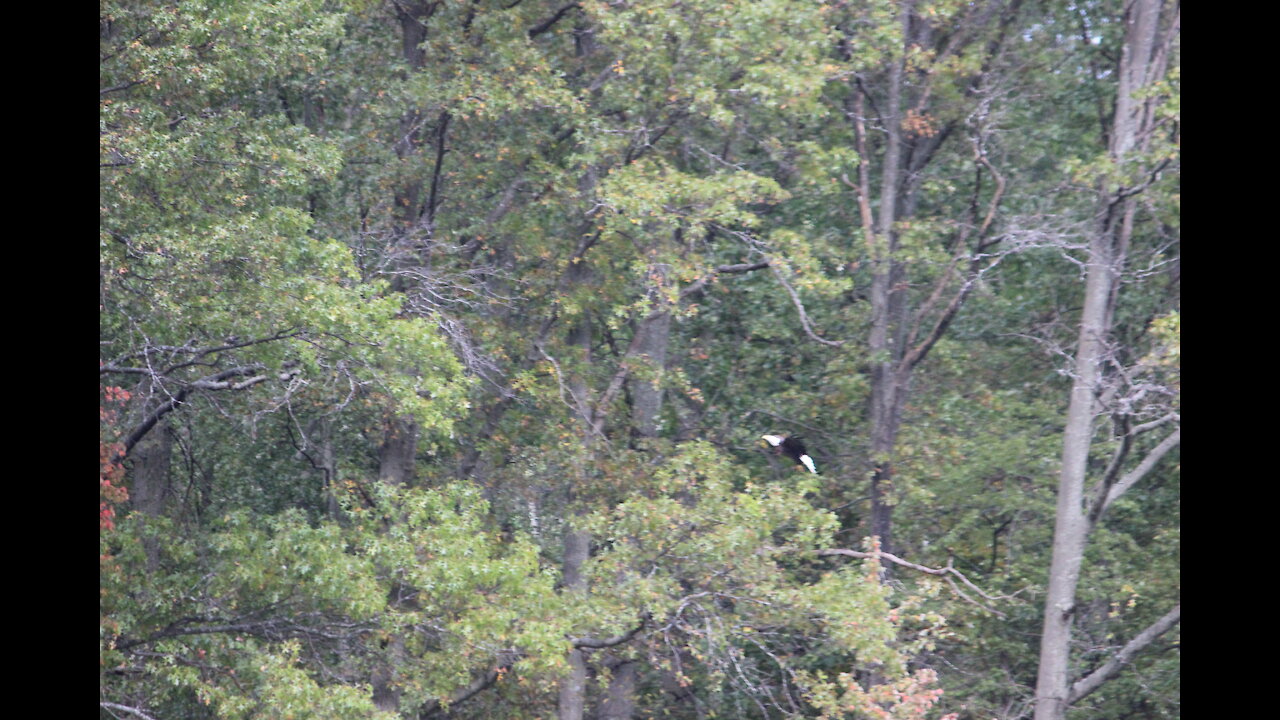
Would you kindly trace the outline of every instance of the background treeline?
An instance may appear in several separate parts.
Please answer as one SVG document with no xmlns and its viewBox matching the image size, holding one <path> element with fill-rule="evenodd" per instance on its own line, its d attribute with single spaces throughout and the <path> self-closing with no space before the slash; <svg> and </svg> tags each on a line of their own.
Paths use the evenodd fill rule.
<svg viewBox="0 0 1280 720">
<path fill-rule="evenodd" d="M 1166 0 L 345 0 L 210 0 L 173 3 L 100 2 L 101 713 L 103 718 L 906 718 L 1118 720 L 1179 717 L 1179 3 Z M 767 432 L 803 435 L 819 475 L 765 450 Z"/>
</svg>

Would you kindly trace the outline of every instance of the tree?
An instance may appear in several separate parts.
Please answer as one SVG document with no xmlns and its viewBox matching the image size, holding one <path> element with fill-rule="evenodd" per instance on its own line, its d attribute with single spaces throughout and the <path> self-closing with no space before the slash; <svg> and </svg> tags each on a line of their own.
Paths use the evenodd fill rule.
<svg viewBox="0 0 1280 720">
<path fill-rule="evenodd" d="M 103 376 L 136 382 L 132 413 L 121 439 L 126 456 L 173 411 L 200 402 L 213 403 L 218 393 L 254 393 L 265 413 L 290 407 L 299 393 L 339 403 L 357 390 L 375 386 L 430 426 L 448 428 L 441 408 L 457 403 L 466 385 L 451 381 L 459 367 L 443 341 L 422 323 L 397 321 L 398 298 L 377 298 L 377 283 L 361 283 L 345 246 L 312 235 L 313 220 L 300 205 L 309 189 L 330 179 L 338 166 L 332 146 L 304 129 L 284 123 L 274 107 L 246 105 L 255 83 L 307 71 L 325 54 L 324 43 L 334 37 L 338 18 L 309 2 L 273 6 L 264 15 L 251 3 L 222 5 L 214 12 L 202 8 L 158 10 L 130 5 L 104 7 L 102 118 L 103 219 L 100 246 Z M 394 377 L 378 367 L 389 357 L 417 359 L 419 377 Z"/>
<path fill-rule="evenodd" d="M 1161 471 L 1139 496 L 1125 480 L 1177 418 L 1149 413 L 1175 406 L 1177 304 L 1158 269 L 1160 245 L 1177 236 L 1158 136 L 1122 166 L 1093 156 L 1107 56 L 1119 43 L 1105 3 L 1052 7 L 1013 1 L 923 3 L 415 1 L 162 4 L 131 0 L 102 6 L 101 507 L 102 717 L 609 717 L 930 717 L 959 712 L 1012 719 L 1034 681 L 1035 657 L 1024 645 L 1040 618 L 1018 591 L 1043 582 L 1053 514 L 1048 475 L 1065 393 L 1052 356 L 1025 352 L 1027 335 L 1055 343 L 1073 311 L 1078 253 L 1059 232 L 1101 201 L 1061 190 L 1110 178 L 1139 193 L 1111 315 L 1107 399 L 1117 451 L 1076 594 L 1077 661 L 1101 672 L 1111 636 L 1141 636 L 1178 587 L 1160 543 L 1176 542 L 1177 476 Z M 1089 696 L 1105 718 L 1177 696 L 1106 671 L 1119 679 Z M 762 432 L 805 434 L 820 473 L 796 472 L 761 446 Z M 1148 652 L 1133 663 L 1176 682 L 1176 652 L 1152 661 Z M 1078 19 L 1101 41 L 1076 38 Z"/>
<path fill-rule="evenodd" d="M 1128 366 L 1124 349 L 1112 345 L 1118 315 L 1122 273 L 1132 254 L 1140 195 L 1156 184 L 1176 156 L 1176 132 L 1168 115 L 1169 73 L 1176 66 L 1180 8 L 1176 3 L 1169 7 L 1158 0 L 1139 0 L 1126 4 L 1124 42 L 1117 69 L 1116 101 L 1105 157 L 1111 167 L 1101 181 L 1085 267 L 1086 281 L 1063 445 L 1052 561 L 1046 599 L 1036 695 L 1036 720 L 1060 720 L 1069 706 L 1096 689 L 1133 656 L 1180 621 L 1180 605 L 1175 606 L 1127 644 L 1106 664 L 1073 683 L 1069 666 L 1072 621 L 1077 613 L 1076 595 L 1087 538 L 1106 510 L 1129 490 L 1149 476 L 1181 441 L 1177 409 L 1162 401 L 1174 390 L 1155 385 L 1163 374 L 1156 358 L 1168 352 L 1164 347 Z M 1110 416 L 1117 432 L 1116 451 L 1087 496 L 1085 490 L 1098 410 Z M 1160 441 L 1146 447 L 1135 465 L 1130 458 L 1152 431 L 1164 435 Z M 1174 339 L 1160 333 L 1156 342 Z"/>
</svg>

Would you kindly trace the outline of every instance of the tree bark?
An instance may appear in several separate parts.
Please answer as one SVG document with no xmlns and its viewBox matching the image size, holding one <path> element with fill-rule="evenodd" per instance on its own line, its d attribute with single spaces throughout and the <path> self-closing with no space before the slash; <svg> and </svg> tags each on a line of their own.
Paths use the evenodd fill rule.
<svg viewBox="0 0 1280 720">
<path fill-rule="evenodd" d="M 172 435 L 167 423 L 163 420 L 137 443 L 130 455 L 130 497 L 136 510 L 150 517 L 156 517 L 163 514 L 171 493 L 170 478 L 172 447 Z"/>
<path fill-rule="evenodd" d="M 130 504 L 143 521 L 164 515 L 172 492 L 171 483 L 172 434 L 168 420 L 162 416 L 153 423 L 143 435 L 137 435 L 134 443 L 127 451 L 126 474 Z M 143 418 L 156 418 L 156 410 L 147 404 L 152 397 L 166 397 L 156 378 L 147 377 L 135 387 L 133 394 L 140 404 L 130 415 L 130 426 L 139 427 L 147 421 Z M 148 570 L 154 572 L 159 568 L 160 551 L 157 537 L 145 534 L 142 543 L 147 560 Z"/>
</svg>

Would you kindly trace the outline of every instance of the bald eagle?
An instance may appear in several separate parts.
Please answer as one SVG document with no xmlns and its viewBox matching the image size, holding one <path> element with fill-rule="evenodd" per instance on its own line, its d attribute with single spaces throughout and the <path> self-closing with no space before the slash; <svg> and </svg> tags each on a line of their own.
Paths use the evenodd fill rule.
<svg viewBox="0 0 1280 720">
<path fill-rule="evenodd" d="M 789 457 L 798 464 L 803 465 L 810 472 L 816 474 L 816 469 L 813 459 L 807 454 L 805 446 L 797 437 L 766 434 L 761 437 L 778 452 Z"/>
</svg>

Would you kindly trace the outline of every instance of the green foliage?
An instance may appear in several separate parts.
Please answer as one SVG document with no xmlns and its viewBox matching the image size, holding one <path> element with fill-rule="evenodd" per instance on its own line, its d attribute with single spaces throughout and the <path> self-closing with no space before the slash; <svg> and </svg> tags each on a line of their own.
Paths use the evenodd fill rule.
<svg viewBox="0 0 1280 720">
<path fill-rule="evenodd" d="M 1031 693 L 1036 665 L 1027 643 L 1042 622 L 1034 598 L 1048 564 L 1066 387 L 1060 354 L 1077 333 L 1080 249 L 1100 188 L 1147 184 L 1115 310 L 1122 390 L 1146 399 L 1099 433 L 1095 465 L 1104 470 L 1124 428 L 1177 416 L 1179 404 L 1177 62 L 1147 96 L 1165 131 L 1123 163 L 1108 162 L 1103 131 L 1122 31 L 1120 4 L 916 3 L 904 27 L 901 3 L 685 2 L 202 2 L 177 5 L 121 0 L 100 5 L 101 674 L 104 699 L 160 717 L 551 717 L 576 644 L 589 667 L 588 709 L 606 697 L 622 661 L 637 663 L 632 717 L 1011 717 Z M 1113 504 L 1089 548 L 1078 622 L 1084 648 L 1114 648 L 1178 602 L 1178 472 L 1172 461 L 1148 487 Z M 882 263 L 891 263 L 900 328 L 895 347 L 916 345 L 960 287 L 969 294 L 911 380 L 893 456 L 894 553 L 920 565 L 956 568 L 997 600 L 899 566 L 887 584 L 867 533 L 872 366 L 890 358 L 866 342 L 876 315 L 868 294 Z M 1177 716 L 1177 634 L 1089 699 L 1087 717 Z M 857 189 L 865 181 L 874 213 L 884 171 L 889 78 L 901 62 L 903 157 L 892 255 L 865 232 Z M 763 431 L 803 433 L 822 475 L 797 472 L 759 444 Z M 562 542 L 569 531 L 591 535 L 591 553 L 571 569 Z M 967 257 L 997 191 L 1003 187 L 980 257 Z M 639 396 L 661 390 L 651 428 Z M 1078 664 L 1095 668 L 1108 654 L 1084 649 Z M 858 547 L 865 561 L 818 553 Z"/>
<path fill-rule="evenodd" d="M 843 669 L 845 684 L 854 668 L 877 668 L 888 677 L 905 677 L 907 659 L 915 644 L 898 644 L 909 618 L 936 630 L 942 621 L 937 615 L 906 613 L 914 600 L 891 601 L 892 591 L 878 581 L 878 563 L 831 565 L 817 560 L 816 551 L 833 546 L 838 523 L 834 514 L 813 508 L 805 498 L 819 487 L 809 474 L 792 483 L 756 485 L 705 444 L 685 445 L 654 473 L 652 488 L 584 522 L 604 546 L 590 564 L 596 601 L 618 620 L 597 628 L 600 635 L 615 632 L 636 616 L 650 617 L 666 638 L 667 645 L 656 644 L 649 652 L 669 655 L 670 667 L 682 667 L 679 653 L 670 645 L 672 637 L 682 638 L 697 664 L 683 666 L 676 677 L 713 705 L 721 692 L 765 699 L 790 682 L 798 682 L 805 700 L 817 704 L 837 690 L 826 677 L 830 669 Z M 757 673 L 778 679 L 749 679 Z M 734 666 L 748 664 L 747 673 Z M 600 609 L 592 609 L 598 623 Z"/>
<path fill-rule="evenodd" d="M 141 86 L 120 99 L 106 94 L 101 107 L 102 209 L 100 256 L 104 356 L 137 374 L 136 362 L 151 371 L 175 348 L 226 347 L 216 355 L 201 353 L 193 363 L 177 363 L 164 379 L 175 384 L 200 378 L 209 367 L 245 366 L 277 373 L 286 361 L 299 364 L 312 392 L 333 403 L 350 394 L 352 383 L 378 386 L 426 427 L 448 431 L 452 410 L 465 397 L 457 360 L 429 322 L 397 319 L 401 303 L 375 283 L 362 282 L 348 247 L 314 235 L 314 221 L 301 205 L 307 191 L 334 178 L 342 160 L 335 145 L 262 106 L 260 84 L 312 71 L 341 29 L 341 15 L 320 12 L 320 2 L 271 4 L 234 3 L 176 8 L 108 7 L 103 9 L 104 85 Z"/>
<path fill-rule="evenodd" d="M 115 556 L 116 571 L 103 576 L 104 635 L 102 639 L 104 672 L 128 677 L 134 669 L 117 648 L 145 642 L 158 649 L 158 659 L 144 665 L 174 687 L 166 701 L 178 707 L 193 695 L 201 703 L 215 706 L 220 717 L 257 717 L 261 711 L 322 717 L 370 717 L 368 663 L 381 642 L 407 628 L 418 628 L 418 640 L 405 643 L 406 658 L 395 669 L 407 702 L 420 704 L 449 694 L 476 667 L 487 667 L 494 647 L 519 647 L 524 656 L 518 669 L 533 673 L 557 671 L 563 664 L 565 625 L 553 587 L 555 577 L 540 568 L 535 548 L 525 542 L 503 543 L 484 528 L 487 507 L 472 488 L 456 487 L 436 491 L 384 489 L 376 510 L 355 511 L 348 527 L 329 522 L 312 525 L 297 510 L 264 517 L 241 512 L 226 516 L 205 536 L 186 541 L 173 539 L 173 527 L 155 519 L 142 526 L 136 513 L 107 539 L 122 546 Z M 144 544 L 166 537 L 158 570 L 148 573 Z M 410 604 L 387 604 L 406 587 L 415 588 Z"/>
</svg>

